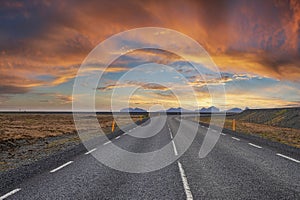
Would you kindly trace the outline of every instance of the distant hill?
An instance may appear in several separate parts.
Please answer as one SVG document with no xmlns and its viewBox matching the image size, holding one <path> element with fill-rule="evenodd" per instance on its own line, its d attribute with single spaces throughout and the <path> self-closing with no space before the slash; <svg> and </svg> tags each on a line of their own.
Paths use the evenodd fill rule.
<svg viewBox="0 0 300 200">
<path fill-rule="evenodd" d="M 265 124 L 275 126 L 283 127 L 300 129 L 300 107 L 295 107 L 297 108 L 284 108 L 262 109 L 248 109 L 234 116 L 235 119 L 248 122 L 254 123 Z"/>
<path fill-rule="evenodd" d="M 220 109 L 214 106 L 210 106 L 212 107 L 206 108 L 204 107 L 199 110 L 195 110 L 198 112 L 205 113 L 217 112 L 220 112 Z"/>
<path fill-rule="evenodd" d="M 179 107 L 177 108 L 170 108 L 167 110 L 165 111 L 170 113 L 175 112 L 177 113 L 182 112 L 192 112 L 194 111 L 189 110 Z"/>
<path fill-rule="evenodd" d="M 119 111 L 121 112 L 148 112 L 146 110 L 139 108 L 124 108 Z"/>
<path fill-rule="evenodd" d="M 243 110 L 240 108 L 233 108 L 228 110 L 225 112 L 232 113 L 241 113 Z M 249 108 L 248 107 L 248 109 L 249 109 Z"/>
</svg>

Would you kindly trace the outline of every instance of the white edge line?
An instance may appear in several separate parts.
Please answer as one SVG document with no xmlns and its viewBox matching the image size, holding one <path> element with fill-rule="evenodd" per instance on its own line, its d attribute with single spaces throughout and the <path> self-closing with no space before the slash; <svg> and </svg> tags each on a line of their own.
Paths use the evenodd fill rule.
<svg viewBox="0 0 300 200">
<path fill-rule="evenodd" d="M 186 199 L 189 200 L 193 200 L 193 198 L 190 188 L 188 184 L 187 178 L 185 174 L 184 170 L 180 162 L 178 162 L 178 165 L 180 173 L 184 188 L 186 196 Z"/>
<path fill-rule="evenodd" d="M 16 188 L 18 189 L 15 189 L 0 197 L 0 200 L 2 200 L 16 193 L 22 189 L 20 188 Z"/>
<path fill-rule="evenodd" d="M 250 145 L 257 148 L 261 149 L 262 147 L 254 144 L 252 143 L 247 143 Z"/>
<path fill-rule="evenodd" d="M 173 139 L 172 142 L 172 143 L 174 151 L 175 156 L 179 155 L 178 154 L 174 141 Z"/>
<path fill-rule="evenodd" d="M 102 145 L 105 145 L 111 143 L 111 141 L 107 141 L 109 142 L 106 142 Z"/>
<path fill-rule="evenodd" d="M 72 161 L 70 161 L 66 163 L 50 171 L 50 173 L 56 172 L 57 171 L 63 168 L 72 163 L 74 162 Z"/>
<path fill-rule="evenodd" d="M 119 139 L 121 137 L 119 136 L 114 139 Z"/>
<path fill-rule="evenodd" d="M 284 155 L 279 153 L 275 154 L 277 155 L 290 160 L 295 162 L 300 163 L 300 161 L 290 157 Z"/>
<path fill-rule="evenodd" d="M 96 148 L 93 149 L 85 153 L 85 155 L 87 155 L 95 151 L 96 150 L 98 149 Z"/>
<path fill-rule="evenodd" d="M 240 139 L 235 137 L 232 137 L 232 139 L 239 141 L 240 141 Z"/>
</svg>

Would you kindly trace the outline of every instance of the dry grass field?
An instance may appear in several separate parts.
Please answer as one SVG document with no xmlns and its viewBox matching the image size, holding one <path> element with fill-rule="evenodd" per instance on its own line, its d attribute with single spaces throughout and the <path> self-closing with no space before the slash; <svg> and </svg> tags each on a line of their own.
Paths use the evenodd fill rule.
<svg viewBox="0 0 300 200">
<path fill-rule="evenodd" d="M 0 114 L 0 141 L 23 139 L 28 140 L 47 137 L 52 137 L 61 135 L 66 134 L 76 134 L 76 132 L 72 114 L 32 114 L 10 113 L 5 114 Z M 97 115 L 98 121 L 101 127 L 106 133 L 110 132 L 112 123 L 113 117 L 112 115 Z M 129 120 L 120 116 L 121 125 L 125 125 L 131 122 Z M 135 121 L 139 120 L 141 116 L 133 116 L 131 120 Z"/>
<path fill-rule="evenodd" d="M 299 148 L 300 148 L 300 130 L 295 128 L 288 128 L 282 127 L 263 124 L 246 122 L 241 120 L 236 120 L 236 131 L 239 132 L 249 134 L 257 135 L 270 140 L 282 143 Z M 227 117 L 224 124 L 224 128 L 232 130 L 232 120 L 236 117 L 232 116 L 231 117 Z M 208 123 L 210 122 L 210 117 L 201 117 L 200 120 L 201 122 Z"/>
<path fill-rule="evenodd" d="M 21 165 L 27 164 L 61 150 L 72 147 L 80 143 L 80 139 L 75 128 L 72 114 L 55 114 L 39 113 L 35 114 L 29 113 L 0 113 L 0 147 L 1 151 L 0 156 L 0 171 L 3 171 L 15 168 Z M 104 114 L 96 116 L 100 125 L 105 134 L 111 132 L 113 116 Z M 121 116 L 117 118 L 120 126 L 132 123 L 141 119 L 141 116 L 133 116 L 129 119 Z M 86 124 L 86 128 L 93 129 L 89 124 Z"/>
<path fill-rule="evenodd" d="M 26 140 L 48 137 L 57 136 L 63 134 L 75 134 L 75 128 L 73 120 L 72 115 L 68 114 L 0 114 L 0 141 L 12 140 L 23 139 L 28 139 Z"/>
</svg>

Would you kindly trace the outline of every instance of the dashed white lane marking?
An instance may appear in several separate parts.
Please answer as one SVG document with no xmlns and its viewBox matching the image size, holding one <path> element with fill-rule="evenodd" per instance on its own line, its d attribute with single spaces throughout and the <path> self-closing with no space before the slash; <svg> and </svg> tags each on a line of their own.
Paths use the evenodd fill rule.
<svg viewBox="0 0 300 200">
<path fill-rule="evenodd" d="M 130 133 L 132 130 L 129 130 Z"/>
<path fill-rule="evenodd" d="M 95 148 L 85 153 L 85 155 L 87 155 L 97 150 L 97 148 Z"/>
<path fill-rule="evenodd" d="M 184 188 L 186 196 L 186 199 L 189 200 L 193 200 L 193 198 L 190 188 L 188 184 L 187 178 L 185 174 L 184 170 L 180 162 L 178 162 L 178 165 L 180 173 Z"/>
<path fill-rule="evenodd" d="M 279 153 L 275 154 L 284 158 L 288 159 L 297 163 L 300 163 L 300 161 L 290 157 L 284 155 Z"/>
<path fill-rule="evenodd" d="M 262 147 L 254 144 L 252 143 L 247 143 L 250 145 L 257 148 L 261 149 Z"/>
<path fill-rule="evenodd" d="M 50 173 L 53 173 L 67 166 L 67 165 L 71 165 L 69 164 L 73 163 L 73 161 L 70 161 L 66 163 L 50 171 Z"/>
<path fill-rule="evenodd" d="M 219 133 L 224 136 L 227 134 L 223 133 Z"/>
<path fill-rule="evenodd" d="M 121 137 L 119 136 L 114 139 L 119 139 Z"/>
<path fill-rule="evenodd" d="M 109 142 L 106 142 L 102 145 L 105 145 L 111 143 L 111 141 L 107 141 Z"/>
<path fill-rule="evenodd" d="M 0 197 L 0 200 L 2 200 L 16 193 L 22 189 L 20 188 L 16 188 L 18 189 L 15 189 Z"/>
<path fill-rule="evenodd" d="M 171 139 L 173 139 L 173 136 L 171 131 L 169 131 Z"/>
<path fill-rule="evenodd" d="M 232 139 L 239 141 L 240 141 L 240 139 L 235 137 L 232 137 Z"/>
<path fill-rule="evenodd" d="M 174 141 L 174 140 L 171 141 L 173 146 L 175 156 L 179 155 L 178 154 Z"/>
</svg>

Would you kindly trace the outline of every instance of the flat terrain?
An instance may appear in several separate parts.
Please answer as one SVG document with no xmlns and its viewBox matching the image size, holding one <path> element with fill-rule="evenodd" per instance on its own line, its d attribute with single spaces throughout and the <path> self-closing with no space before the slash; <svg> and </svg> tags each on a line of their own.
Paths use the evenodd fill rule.
<svg viewBox="0 0 300 200">
<path fill-rule="evenodd" d="M 70 148 L 80 143 L 80 139 L 75 129 L 75 127 L 72 114 L 51 114 L 43 113 L 39 114 L 13 113 L 2 113 L 0 116 L 0 147 L 1 151 L 0 156 L 0 171 L 6 171 L 20 166 L 25 164 L 29 164 L 38 160 L 44 157 L 46 157 L 58 151 Z M 98 115 L 97 118 L 101 127 L 104 131 L 104 133 L 110 133 L 111 130 L 113 115 Z M 125 125 L 131 122 L 129 120 L 120 116 L 120 125 Z M 136 121 L 140 119 L 140 116 L 133 116 L 131 120 Z"/>
<path fill-rule="evenodd" d="M 65 134 L 76 134 L 76 132 L 72 114 L 34 114 L 10 113 L 5 114 L 0 114 L 0 141 L 12 140 L 23 139 L 28 139 L 28 140 L 40 138 L 50 137 L 57 136 Z M 100 126 L 106 131 L 104 132 L 109 132 L 112 124 L 113 115 L 99 115 L 97 116 Z M 138 119 L 138 117 L 135 118 Z"/>
<path fill-rule="evenodd" d="M 253 109 L 246 110 L 241 113 L 233 115 L 227 116 L 224 124 L 224 128 L 232 130 L 232 122 L 234 118 L 236 121 L 236 131 L 242 133 L 256 135 L 269 140 L 282 143 L 287 145 L 295 147 L 300 148 L 300 108 L 280 108 L 276 109 Z M 208 116 L 202 116 L 199 121 L 206 123 L 210 123 L 211 118 Z M 218 120 L 218 116 L 216 116 L 216 122 L 218 123 L 221 119 Z"/>
</svg>

